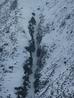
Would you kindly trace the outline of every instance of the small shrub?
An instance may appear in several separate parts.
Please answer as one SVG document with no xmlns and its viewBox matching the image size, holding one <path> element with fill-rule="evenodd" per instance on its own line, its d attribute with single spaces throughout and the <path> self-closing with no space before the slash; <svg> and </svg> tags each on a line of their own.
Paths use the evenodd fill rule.
<svg viewBox="0 0 74 98">
<path fill-rule="evenodd" d="M 39 47 L 37 50 L 37 57 L 40 57 L 41 51 L 42 51 Z"/>
<path fill-rule="evenodd" d="M 15 10 L 17 6 L 17 0 L 14 0 L 11 5 L 10 8 L 10 10 Z"/>
<path fill-rule="evenodd" d="M 34 25 L 36 25 L 36 21 L 34 17 L 33 16 L 29 22 L 30 23 Z"/>
<path fill-rule="evenodd" d="M 0 52 L 4 51 L 3 50 L 2 46 L 1 48 L 0 46 Z"/>
</svg>

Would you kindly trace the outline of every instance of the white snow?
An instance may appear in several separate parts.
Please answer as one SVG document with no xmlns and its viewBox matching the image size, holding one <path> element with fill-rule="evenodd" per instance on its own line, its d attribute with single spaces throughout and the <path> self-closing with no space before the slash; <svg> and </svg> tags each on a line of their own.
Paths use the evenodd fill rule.
<svg viewBox="0 0 74 98">
<path fill-rule="evenodd" d="M 5 5 L 2 9 L 0 9 L 1 16 L 0 14 L 0 29 L 2 32 L 0 35 L 0 48 L 4 43 L 8 43 L 8 46 L 3 46 L 4 50 L 3 49 L 4 53 L 2 55 L 3 57 L 1 58 L 5 60 L 4 61 L 0 61 L 1 64 L 5 65 L 4 68 L 5 69 L 0 69 L 1 74 L 0 75 L 0 80 L 2 90 L 0 93 L 0 97 L 3 96 L 3 98 L 6 98 L 8 94 L 12 94 L 11 95 L 12 98 L 16 98 L 15 92 L 14 88 L 17 87 L 21 86 L 23 82 L 22 78 L 24 74 L 23 65 L 28 57 L 30 56 L 29 51 L 28 53 L 25 49 L 25 47 L 29 45 L 29 41 L 31 38 L 31 37 L 28 30 L 28 23 L 32 15 L 32 12 L 36 13 L 35 20 L 36 18 L 37 23 L 34 35 L 35 49 L 36 47 L 35 52 L 32 53 L 33 59 L 33 64 L 32 69 L 33 73 L 30 76 L 30 82 L 31 88 L 29 88 L 27 97 L 25 98 L 36 98 L 37 95 L 34 92 L 34 86 L 33 84 L 35 80 L 34 78 L 34 74 L 37 67 L 36 62 L 37 64 L 37 59 L 36 55 L 37 49 L 37 44 L 36 40 L 37 28 L 39 21 L 39 16 L 41 13 L 44 17 L 44 23 L 42 24 L 45 28 L 48 23 L 49 27 L 49 33 L 48 31 L 47 33 L 45 29 L 45 35 L 43 37 L 40 45 L 43 46 L 47 46 L 47 48 L 48 58 L 45 58 L 45 64 L 43 68 L 40 72 L 41 73 L 40 82 L 44 81 L 45 80 L 49 80 L 49 83 L 42 88 L 39 93 L 40 96 L 48 87 L 48 89 L 43 98 L 47 98 L 50 94 L 52 84 L 53 82 L 53 87 L 55 93 L 56 91 L 57 86 L 56 82 L 58 81 L 61 86 L 64 80 L 68 77 L 70 72 L 70 68 L 74 63 L 74 33 L 70 34 L 71 30 L 72 31 L 74 32 L 74 8 L 74 0 L 18 0 L 18 9 L 17 7 L 19 13 L 16 15 L 15 16 L 15 11 L 11 12 L 10 17 L 8 15 L 7 22 L 5 20 L 5 16 L 6 18 L 9 13 L 9 9 L 8 11 L 9 6 Z M 4 28 L 9 26 L 13 21 L 14 24 L 15 19 L 12 18 L 18 17 L 17 22 L 19 23 L 11 25 L 10 32 L 9 34 L 6 34 Z M 72 84 L 66 84 L 66 86 L 62 88 L 64 89 L 67 88 L 71 91 L 74 90 L 74 89 L 71 85 Z M 72 14 L 71 17 L 71 19 L 67 20 L 65 20 L 68 14 Z M 65 22 L 65 26 L 61 27 L 60 26 L 62 22 Z M 68 59 L 67 60 L 67 64 L 64 64 L 64 58 Z M 0 0 L 0 6 L 4 1 L 6 0 Z M 9 69 L 10 66 L 13 66 L 13 70 Z M 39 11 L 36 9 L 40 8 L 40 10 Z M 11 1 L 12 0 L 9 0 L 9 4 Z M 6 71 L 6 73 L 3 72 Z M 47 5 L 46 3 L 47 1 Z M 53 29 L 54 27 L 54 31 Z M 0 55 L 1 57 L 1 53 Z"/>
</svg>

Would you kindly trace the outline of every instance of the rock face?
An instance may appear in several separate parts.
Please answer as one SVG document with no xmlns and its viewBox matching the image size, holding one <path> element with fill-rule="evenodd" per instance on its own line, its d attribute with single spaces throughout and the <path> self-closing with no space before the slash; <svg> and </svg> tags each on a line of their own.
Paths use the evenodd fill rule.
<svg viewBox="0 0 74 98">
<path fill-rule="evenodd" d="M 1 0 L 0 3 L 0 98 L 74 98 L 74 0 Z"/>
</svg>

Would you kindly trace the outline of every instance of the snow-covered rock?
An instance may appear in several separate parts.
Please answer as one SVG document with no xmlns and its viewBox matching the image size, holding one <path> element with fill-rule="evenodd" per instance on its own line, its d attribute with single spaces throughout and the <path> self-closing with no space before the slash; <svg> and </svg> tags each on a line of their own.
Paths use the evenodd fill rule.
<svg viewBox="0 0 74 98">
<path fill-rule="evenodd" d="M 0 0 L 0 98 L 74 98 L 74 0 Z"/>
</svg>

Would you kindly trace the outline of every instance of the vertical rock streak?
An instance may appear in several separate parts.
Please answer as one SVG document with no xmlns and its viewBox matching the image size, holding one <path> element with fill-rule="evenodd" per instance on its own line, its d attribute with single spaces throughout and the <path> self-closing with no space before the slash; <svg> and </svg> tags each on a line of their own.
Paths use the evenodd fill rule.
<svg viewBox="0 0 74 98">
<path fill-rule="evenodd" d="M 32 62 L 32 73 L 29 78 L 30 82 L 30 88 L 29 89 L 27 98 L 35 98 L 35 94 L 34 91 L 35 91 L 34 87 L 34 83 L 35 79 L 34 81 L 34 76 L 36 68 L 36 64 L 37 60 L 36 55 L 36 29 L 35 31 L 36 25 L 36 21 L 34 16 L 35 14 L 33 12 L 33 15 L 30 21 L 29 22 L 29 32 L 31 36 L 32 44 L 31 42 L 33 50 L 31 50 Z"/>
</svg>

